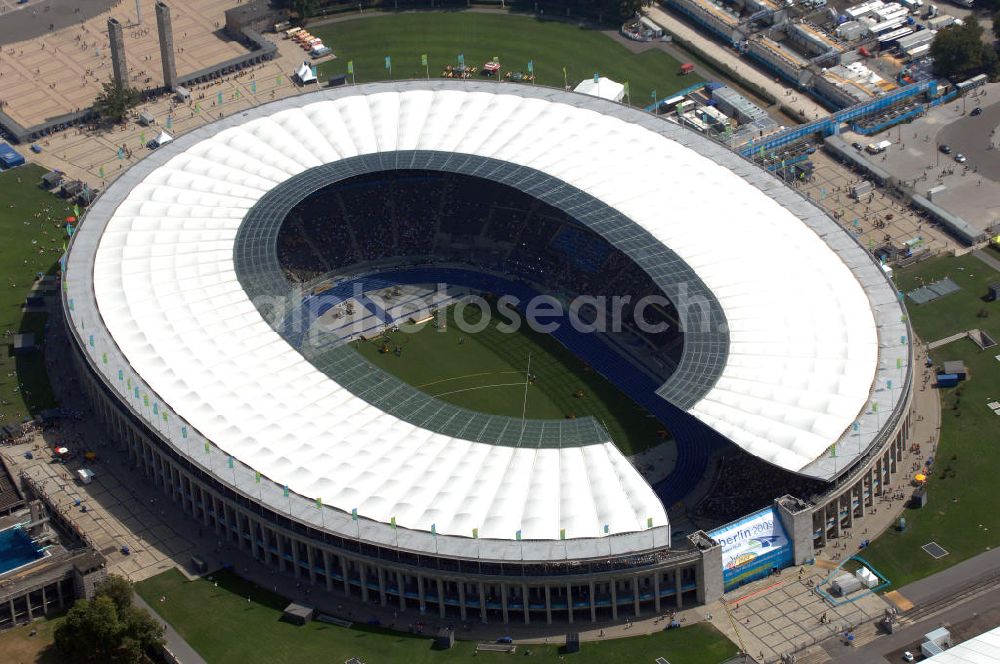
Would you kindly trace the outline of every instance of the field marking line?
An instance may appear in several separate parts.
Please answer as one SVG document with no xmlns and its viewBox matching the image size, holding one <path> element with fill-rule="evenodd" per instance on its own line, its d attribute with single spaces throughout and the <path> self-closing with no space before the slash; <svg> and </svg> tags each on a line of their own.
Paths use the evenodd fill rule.
<svg viewBox="0 0 1000 664">
<path fill-rule="evenodd" d="M 510 386 L 523 386 L 523 383 L 519 382 L 515 383 L 487 385 L 461 389 L 443 393 L 434 394 L 431 396 L 439 397 L 469 391 L 499 387 Z"/>
<path fill-rule="evenodd" d="M 489 375 L 518 374 L 523 373 L 519 371 L 498 371 L 494 372 L 483 372 L 447 378 L 434 381 L 427 383 L 416 385 L 417 388 L 422 388 L 445 382 L 480 376 Z"/>
</svg>

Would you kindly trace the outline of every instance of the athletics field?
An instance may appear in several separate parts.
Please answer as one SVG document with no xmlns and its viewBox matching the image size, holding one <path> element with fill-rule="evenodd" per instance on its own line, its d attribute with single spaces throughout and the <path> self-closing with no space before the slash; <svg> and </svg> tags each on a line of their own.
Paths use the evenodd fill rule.
<svg viewBox="0 0 1000 664">
<path fill-rule="evenodd" d="M 458 406 L 485 413 L 539 419 L 593 416 L 605 425 L 617 446 L 627 455 L 649 448 L 662 441 L 664 428 L 662 424 L 549 335 L 533 331 L 526 324 L 514 333 L 497 329 L 502 320 L 494 317 L 486 328 L 476 333 L 463 332 L 456 323 L 454 309 L 449 309 L 445 326 L 427 322 L 416 332 L 393 332 L 372 341 L 358 343 L 357 348 L 368 360 L 426 393 Z M 480 322 L 482 312 L 474 306 L 464 307 L 466 330 Z"/>
</svg>

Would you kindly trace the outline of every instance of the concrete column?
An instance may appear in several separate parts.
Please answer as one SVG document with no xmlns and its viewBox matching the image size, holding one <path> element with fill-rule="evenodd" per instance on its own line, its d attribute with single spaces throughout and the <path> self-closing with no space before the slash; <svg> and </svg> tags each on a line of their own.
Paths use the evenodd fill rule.
<svg viewBox="0 0 1000 664">
<path fill-rule="evenodd" d="M 297 580 L 301 578 L 301 569 L 299 557 L 299 543 L 294 538 L 290 538 L 291 551 L 292 555 L 292 563 L 294 570 L 294 576 Z"/>
<path fill-rule="evenodd" d="M 42 610 L 43 616 L 48 613 L 46 590 L 44 585 L 41 589 Z"/>
<path fill-rule="evenodd" d="M 551 599 L 550 586 L 546 585 L 544 587 L 545 608 L 546 612 L 546 624 L 552 624 L 552 616 Z"/>
<path fill-rule="evenodd" d="M 34 618 L 32 607 L 30 592 L 24 594 L 25 601 L 26 603 L 27 615 L 29 622 Z"/>
<path fill-rule="evenodd" d="M 315 560 L 314 548 L 311 544 L 307 544 L 307 555 L 308 573 L 310 584 L 315 585 L 316 581 Z"/>
<path fill-rule="evenodd" d="M 401 610 L 405 611 L 406 607 L 405 591 L 404 576 L 400 571 L 396 571 L 397 588 L 399 597 L 399 605 Z"/>
<path fill-rule="evenodd" d="M 60 608 L 64 606 L 64 597 L 62 589 L 62 584 L 57 581 L 56 586 L 57 595 L 59 604 L 58 605 Z"/>
<path fill-rule="evenodd" d="M 331 572 L 331 556 L 329 551 L 325 549 L 320 549 L 323 561 L 325 586 L 327 593 L 332 592 L 333 588 L 333 580 Z"/>
<path fill-rule="evenodd" d="M 508 588 L 506 584 L 501 584 L 500 589 L 501 595 L 501 599 L 502 615 L 504 624 L 509 624 L 509 619 L 508 605 L 507 598 Z"/>
<path fill-rule="evenodd" d="M 833 537 L 838 539 L 841 535 L 841 528 L 840 509 L 839 505 L 840 501 L 839 498 L 827 504 L 828 513 L 831 507 L 832 507 L 834 513 L 833 516 Z"/>
<path fill-rule="evenodd" d="M 286 561 L 284 555 L 285 554 L 284 539 L 281 533 L 277 531 L 274 531 L 277 545 L 278 567 L 279 571 L 284 571 L 286 568 Z"/>
<path fill-rule="evenodd" d="M 358 566 L 361 584 L 362 598 L 363 602 L 368 603 L 369 599 L 368 581 L 367 566 L 362 562 L 358 561 L 357 566 Z"/>
<path fill-rule="evenodd" d="M 439 614 L 441 618 L 446 618 L 446 609 L 444 593 L 443 581 L 440 577 L 436 579 Z"/>
<path fill-rule="evenodd" d="M 210 526 L 209 503 L 209 496 L 199 485 L 199 489 L 201 496 L 203 519 L 203 525 L 206 529 Z"/>
<path fill-rule="evenodd" d="M 424 582 L 424 578 L 422 575 L 418 575 L 417 578 L 418 591 L 419 611 L 422 616 L 426 611 L 426 606 Z"/>
<path fill-rule="evenodd" d="M 849 529 L 853 528 L 854 514 L 854 509 L 852 503 L 853 493 L 853 489 L 851 489 L 842 494 L 841 497 L 844 503 L 844 507 L 847 513 L 846 518 L 846 523 L 845 527 Z"/>
<path fill-rule="evenodd" d="M 375 568 L 377 576 L 378 588 L 380 604 L 383 607 L 387 606 L 387 599 L 385 587 L 385 570 L 380 566 L 376 566 Z"/>
<path fill-rule="evenodd" d="M 590 608 L 591 622 L 594 623 L 596 622 L 596 592 L 595 585 L 594 581 L 589 581 L 589 598 Z"/>
<path fill-rule="evenodd" d="M 527 585 L 522 585 L 522 602 L 524 617 L 524 621 L 525 625 L 530 625 L 530 614 L 528 597 L 528 589 Z"/>
<path fill-rule="evenodd" d="M 486 601 L 486 597 L 484 585 L 482 582 L 479 582 L 478 586 L 480 613 L 481 622 L 486 623 L 487 619 Z"/>
<path fill-rule="evenodd" d="M 660 576 L 660 572 L 656 571 L 653 576 L 654 602 L 654 610 L 657 615 L 659 615 L 661 611 L 660 584 L 659 585 Z"/>
<path fill-rule="evenodd" d="M 681 568 L 675 568 L 675 593 L 676 609 L 680 611 L 683 607 L 683 599 L 682 595 L 683 593 L 682 572 Z"/>
<path fill-rule="evenodd" d="M 612 619 L 617 620 L 618 619 L 617 596 L 617 581 L 613 579 L 609 582 L 611 597 Z"/>
<path fill-rule="evenodd" d="M 258 547 L 256 534 L 257 530 L 257 522 L 252 516 L 248 515 L 248 522 L 250 538 L 250 549 L 252 556 L 255 560 L 259 559 L 259 547 Z"/>
<path fill-rule="evenodd" d="M 572 586 L 568 583 L 566 586 L 567 615 L 569 624 L 572 624 L 574 619 L 573 612 L 574 611 L 573 604 Z"/>
<path fill-rule="evenodd" d="M 465 597 L 465 583 L 462 579 L 457 582 L 459 594 L 460 612 L 461 618 L 464 622 L 467 618 L 466 604 Z"/>
<path fill-rule="evenodd" d="M 342 555 L 338 556 L 342 577 L 343 590 L 345 597 L 350 597 L 350 590 L 349 569 L 347 559 Z"/>
<path fill-rule="evenodd" d="M 639 618 L 640 616 L 639 580 L 638 576 L 632 576 L 631 583 L 633 592 L 634 608 L 634 612 L 635 618 Z"/>
</svg>

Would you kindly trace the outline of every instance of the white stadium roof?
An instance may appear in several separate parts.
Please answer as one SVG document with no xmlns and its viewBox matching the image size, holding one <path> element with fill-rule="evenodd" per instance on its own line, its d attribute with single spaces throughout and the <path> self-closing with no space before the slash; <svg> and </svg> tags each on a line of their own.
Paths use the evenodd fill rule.
<svg viewBox="0 0 1000 664">
<path fill-rule="evenodd" d="M 68 305 L 74 325 L 93 362 L 138 414 L 148 419 L 195 462 L 254 496 L 264 491 L 236 475 L 256 471 L 303 497 L 386 524 L 392 517 L 403 528 L 469 537 L 475 527 L 480 538 L 538 540 L 600 538 L 606 523 L 614 534 L 667 526 L 667 515 L 652 489 L 612 443 L 547 450 L 497 446 L 430 432 L 380 411 L 314 367 L 270 327 L 241 288 L 234 267 L 234 240 L 247 212 L 270 190 L 307 169 L 358 155 L 404 150 L 442 151 L 481 156 L 530 167 L 578 188 L 627 216 L 680 256 L 717 297 L 728 323 L 729 353 L 722 375 L 688 411 L 751 453 L 789 470 L 831 477 L 828 449 L 837 443 L 839 467 L 866 451 L 902 392 L 908 364 L 898 371 L 896 392 L 878 389 L 880 358 L 907 357 L 895 294 L 865 252 L 825 215 L 769 176 L 694 133 L 617 104 L 551 89 L 469 82 L 407 82 L 328 90 L 268 104 L 181 136 L 125 173 L 98 201 L 75 236 L 67 268 Z M 325 516 L 324 527 L 354 532 L 354 525 Z M 879 324 L 897 339 L 880 343 Z M 201 440 L 212 441 L 212 452 L 201 457 Z M 232 455 L 238 469 L 221 468 Z M 149 392 L 150 405 L 133 391 Z M 303 508 L 299 517 L 320 521 Z M 654 542 L 669 541 L 666 528 Z"/>
</svg>

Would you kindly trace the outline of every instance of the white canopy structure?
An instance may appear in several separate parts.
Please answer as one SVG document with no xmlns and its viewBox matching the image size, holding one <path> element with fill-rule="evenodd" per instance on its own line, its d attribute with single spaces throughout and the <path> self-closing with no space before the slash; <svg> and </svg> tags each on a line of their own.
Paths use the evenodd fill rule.
<svg viewBox="0 0 1000 664">
<path fill-rule="evenodd" d="M 174 139 L 164 131 L 161 131 L 157 137 L 153 139 L 154 147 L 160 147 L 172 141 Z"/>
<path fill-rule="evenodd" d="M 697 134 L 637 111 L 549 89 L 484 83 L 411 81 L 326 90 L 265 105 L 191 132 L 131 168 L 99 199 L 74 237 L 67 268 L 67 312 L 93 365 L 133 410 L 196 461 L 212 472 L 226 482 L 225 456 L 237 460 L 232 482 L 256 472 L 293 492 L 346 512 L 420 531 L 498 539 L 603 538 L 605 534 L 642 533 L 667 526 L 667 512 L 641 475 L 612 443 L 545 448 L 490 445 L 470 436 L 446 436 L 388 415 L 313 366 L 267 323 L 241 287 L 234 265 L 234 240 L 249 211 L 269 192 L 307 170 L 356 156 L 411 150 L 474 156 L 536 170 L 580 190 L 620 212 L 685 262 L 715 295 L 725 315 L 729 345 L 718 377 L 686 411 L 751 453 L 789 470 L 833 476 L 828 450 L 837 444 L 836 464 L 860 455 L 878 434 L 902 396 L 908 370 L 906 338 L 895 293 L 866 252 L 824 213 L 773 178 Z M 884 390 L 884 367 L 892 368 L 897 388 Z M 288 498 L 270 499 L 283 511 Z"/>
<path fill-rule="evenodd" d="M 312 68 L 308 61 L 304 61 L 300 67 L 296 71 L 294 75 L 299 81 L 303 85 L 317 81 L 317 78 L 313 72 Z"/>
<path fill-rule="evenodd" d="M 583 80 L 574 89 L 574 91 L 585 94 L 616 102 L 620 102 L 624 97 L 625 93 L 625 85 L 606 77 L 600 76 L 599 77 Z"/>
</svg>

